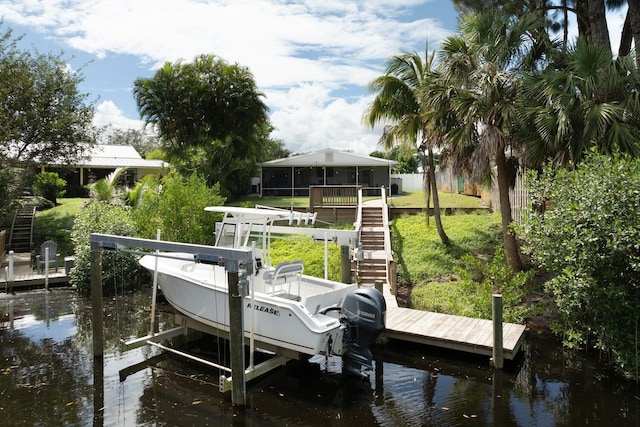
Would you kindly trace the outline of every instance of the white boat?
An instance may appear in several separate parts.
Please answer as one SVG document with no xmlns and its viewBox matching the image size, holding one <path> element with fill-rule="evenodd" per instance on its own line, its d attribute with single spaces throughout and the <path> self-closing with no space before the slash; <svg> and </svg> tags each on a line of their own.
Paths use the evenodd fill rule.
<svg viewBox="0 0 640 427">
<path fill-rule="evenodd" d="M 207 207 L 207 211 L 222 213 L 224 218 L 217 228 L 216 246 L 223 248 L 252 248 L 253 266 L 247 266 L 248 291 L 243 304 L 245 337 L 252 337 L 258 342 L 308 355 L 329 354 L 341 355 L 345 361 L 344 370 L 350 373 L 359 374 L 372 368 L 372 356 L 369 348 L 384 329 L 386 306 L 383 296 L 374 288 L 359 288 L 354 284 L 347 284 L 305 275 L 303 262 L 297 260 L 271 265 L 269 253 L 272 225 L 278 221 L 312 222 L 316 219 L 309 214 L 263 208 Z M 152 272 L 157 271 L 158 284 L 168 302 L 181 313 L 199 322 L 224 331 L 229 330 L 227 273 L 224 266 L 199 261 L 192 253 L 163 253 L 161 257 L 146 255 L 141 258 L 140 264 Z"/>
</svg>

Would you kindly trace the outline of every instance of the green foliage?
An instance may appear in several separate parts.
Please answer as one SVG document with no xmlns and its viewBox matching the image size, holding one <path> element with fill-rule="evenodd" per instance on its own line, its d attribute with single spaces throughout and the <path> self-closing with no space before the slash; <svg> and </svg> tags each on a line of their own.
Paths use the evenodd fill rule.
<svg viewBox="0 0 640 427">
<path fill-rule="evenodd" d="M 263 95 L 257 89 L 252 75 L 247 68 L 236 64 L 230 64 L 212 55 L 200 55 L 191 63 L 167 63 L 150 79 L 137 79 L 134 84 L 134 95 L 142 118 L 159 130 L 167 158 L 178 171 L 185 173 L 197 170 L 206 178 L 209 186 L 220 183 L 222 195 L 234 197 L 246 193 L 249 187 L 249 179 L 254 173 L 255 165 L 263 160 L 269 146 L 268 134 L 272 131 L 268 121 L 267 107 L 262 100 Z"/>
<path fill-rule="evenodd" d="M 88 95 L 79 93 L 78 86 L 83 80 L 82 75 L 69 69 L 67 60 L 58 55 L 42 54 L 34 50 L 23 50 L 18 45 L 20 38 L 14 38 L 9 30 L 0 34 L 0 124 L 0 165 L 21 167 L 35 163 L 45 164 L 54 161 L 71 163 L 78 158 L 93 140 L 92 128 L 93 106 L 86 103 Z"/>
<path fill-rule="evenodd" d="M 76 286 L 78 290 L 85 293 L 90 291 L 91 283 L 91 262 L 90 233 L 111 234 L 125 236 L 135 236 L 135 228 L 130 207 L 123 205 L 117 205 L 102 201 L 93 201 L 84 207 L 79 213 L 75 220 L 71 235 L 71 239 L 74 246 L 75 263 L 70 272 L 69 283 Z M 137 263 L 137 257 L 132 254 L 120 252 L 106 252 L 102 252 L 102 277 L 105 293 L 128 290 L 146 282 L 149 277 L 148 273 Z"/>
<path fill-rule="evenodd" d="M 55 205 L 57 204 L 57 198 L 64 196 L 66 184 L 67 184 L 65 180 L 60 178 L 58 174 L 54 172 L 42 172 L 34 176 L 33 189 L 34 195 L 41 196 L 50 201 Z"/>
<path fill-rule="evenodd" d="M 22 190 L 20 186 L 21 181 L 21 177 L 24 173 L 23 169 L 10 167 L 2 167 L 0 170 L 0 224 L 10 226 L 11 219 L 9 213 L 13 212 L 13 208 L 17 207 L 17 200 Z"/>
<path fill-rule="evenodd" d="M 315 242 L 306 240 L 274 239 L 271 245 L 271 250 L 272 264 L 276 266 L 278 262 L 295 260 L 299 259 L 304 262 L 304 274 L 322 278 L 324 277 L 324 242 Z M 330 243 L 328 247 L 329 269 L 329 280 L 341 281 L 340 247 L 336 244 Z"/>
<path fill-rule="evenodd" d="M 525 249 L 541 267 L 556 275 L 547 284 L 548 290 L 552 292 L 562 318 L 555 328 L 564 338 L 565 344 L 572 347 L 592 346 L 609 355 L 612 363 L 628 375 L 632 375 L 638 362 L 637 338 L 636 334 L 640 310 L 640 272 L 640 160 L 618 156 L 592 156 L 572 170 L 554 170 L 548 166 L 538 178 L 531 173 L 527 178 L 527 185 L 534 205 L 526 213 L 519 231 L 527 243 Z"/>
<path fill-rule="evenodd" d="M 199 244 L 214 244 L 215 222 L 220 219 L 214 214 L 203 209 L 207 206 L 216 206 L 223 205 L 225 200 L 220 194 L 219 186 L 208 187 L 204 179 L 195 173 L 186 179 L 178 173 L 172 172 L 161 178 L 157 177 L 149 178 L 146 184 L 148 188 L 139 197 L 139 201 L 134 213 L 134 220 L 141 237 L 155 239 L 157 231 L 160 228 L 162 240 Z"/>
<path fill-rule="evenodd" d="M 88 185 L 90 191 L 90 195 L 97 200 L 106 201 L 117 203 L 122 202 L 124 198 L 124 190 L 118 187 L 118 182 L 123 173 L 125 173 L 127 169 L 126 167 L 118 167 L 104 178 Z"/>
</svg>

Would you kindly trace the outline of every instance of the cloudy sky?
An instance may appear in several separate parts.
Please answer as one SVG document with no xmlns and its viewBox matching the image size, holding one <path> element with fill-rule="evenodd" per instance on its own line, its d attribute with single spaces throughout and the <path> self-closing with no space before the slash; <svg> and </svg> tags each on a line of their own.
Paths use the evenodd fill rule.
<svg viewBox="0 0 640 427">
<path fill-rule="evenodd" d="M 457 14 L 449 0 L 75 0 L 0 0 L 0 16 L 3 20 L 3 30 L 11 28 L 15 35 L 24 35 L 23 46 L 45 52 L 62 53 L 73 69 L 80 69 L 85 79 L 80 91 L 89 94 L 96 107 L 95 125 L 141 129 L 142 125 L 131 91 L 135 78 L 151 78 L 158 67 L 166 61 L 191 60 L 201 53 L 214 54 L 230 62 L 247 66 L 254 76 L 258 89 L 266 95 L 265 102 L 276 130 L 273 137 L 284 141 L 286 147 L 295 154 L 330 147 L 366 154 L 376 150 L 380 129 L 368 129 L 362 123 L 362 117 L 372 96 L 366 89 L 367 83 L 384 72 L 386 59 L 403 52 L 423 52 L 426 40 L 432 48 L 456 29 Z"/>
</svg>

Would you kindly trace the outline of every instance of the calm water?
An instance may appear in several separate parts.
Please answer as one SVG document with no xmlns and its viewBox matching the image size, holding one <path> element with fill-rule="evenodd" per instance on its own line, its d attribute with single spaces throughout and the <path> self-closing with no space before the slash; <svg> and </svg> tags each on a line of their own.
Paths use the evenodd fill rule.
<svg viewBox="0 0 640 427">
<path fill-rule="evenodd" d="M 197 426 L 456 426 L 640 426 L 640 393 L 636 384 L 610 378 L 598 364 L 581 355 L 564 353 L 555 342 L 528 336 L 524 355 L 500 374 L 490 370 L 486 359 L 439 352 L 433 348 L 392 342 L 376 353 L 376 374 L 366 381 L 344 379 L 340 374 L 340 358 L 314 358 L 309 362 L 294 362 L 249 384 L 246 410 L 239 410 L 231 405 L 229 396 L 218 392 L 218 371 L 148 347 L 121 353 L 118 341 L 146 334 L 149 328 L 149 294 L 105 299 L 106 352 L 103 365 L 93 363 L 90 301 L 79 297 L 74 291 L 55 289 L 0 296 L 0 425 L 74 426 L 79 425 L 130 426 L 138 425 Z M 186 344 L 178 342 L 174 344 L 216 362 L 228 362 L 226 342 L 204 337 Z M 166 308 L 160 312 L 161 328 L 170 326 L 172 316 Z"/>
</svg>

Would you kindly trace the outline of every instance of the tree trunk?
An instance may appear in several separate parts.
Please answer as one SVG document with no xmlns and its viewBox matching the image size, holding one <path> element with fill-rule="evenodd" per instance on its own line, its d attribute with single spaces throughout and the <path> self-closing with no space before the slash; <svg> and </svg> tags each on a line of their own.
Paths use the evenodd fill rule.
<svg viewBox="0 0 640 427">
<path fill-rule="evenodd" d="M 618 56 L 625 56 L 630 53 L 633 40 L 633 37 L 630 20 L 630 10 L 628 10 L 622 30 L 621 35 L 620 45 L 618 49 Z"/>
<path fill-rule="evenodd" d="M 498 187 L 503 239 L 507 260 L 513 272 L 522 271 L 522 263 L 520 257 L 519 250 L 515 235 L 511 229 L 511 225 L 512 219 L 509 192 L 509 185 L 507 169 L 506 158 L 504 151 L 504 147 L 501 143 L 497 145 L 496 156 L 497 179 Z"/>
<path fill-rule="evenodd" d="M 589 30 L 589 41 L 594 44 L 598 44 L 606 48 L 611 52 L 611 46 L 607 22 L 606 19 L 606 12 L 604 0 L 588 0 Z"/>
<path fill-rule="evenodd" d="M 426 201 L 426 207 L 425 216 L 426 225 L 429 226 L 430 222 L 429 216 L 430 198 L 431 200 L 430 190 L 431 192 L 430 176 L 428 172 L 429 168 L 427 159 L 423 156 L 423 186 L 425 194 Z"/>
<path fill-rule="evenodd" d="M 441 215 L 439 202 L 439 198 L 437 188 L 437 184 L 435 178 L 435 164 L 433 152 L 430 148 L 428 151 L 428 170 L 429 179 L 431 186 L 431 191 L 433 195 L 434 214 L 434 218 L 436 223 L 436 228 L 439 236 L 441 240 L 444 245 L 449 245 L 450 241 L 444 230 L 441 220 Z"/>
<path fill-rule="evenodd" d="M 629 20 L 634 42 L 636 57 L 636 63 L 640 68 L 640 0 L 628 0 L 628 9 L 627 16 Z"/>
</svg>

